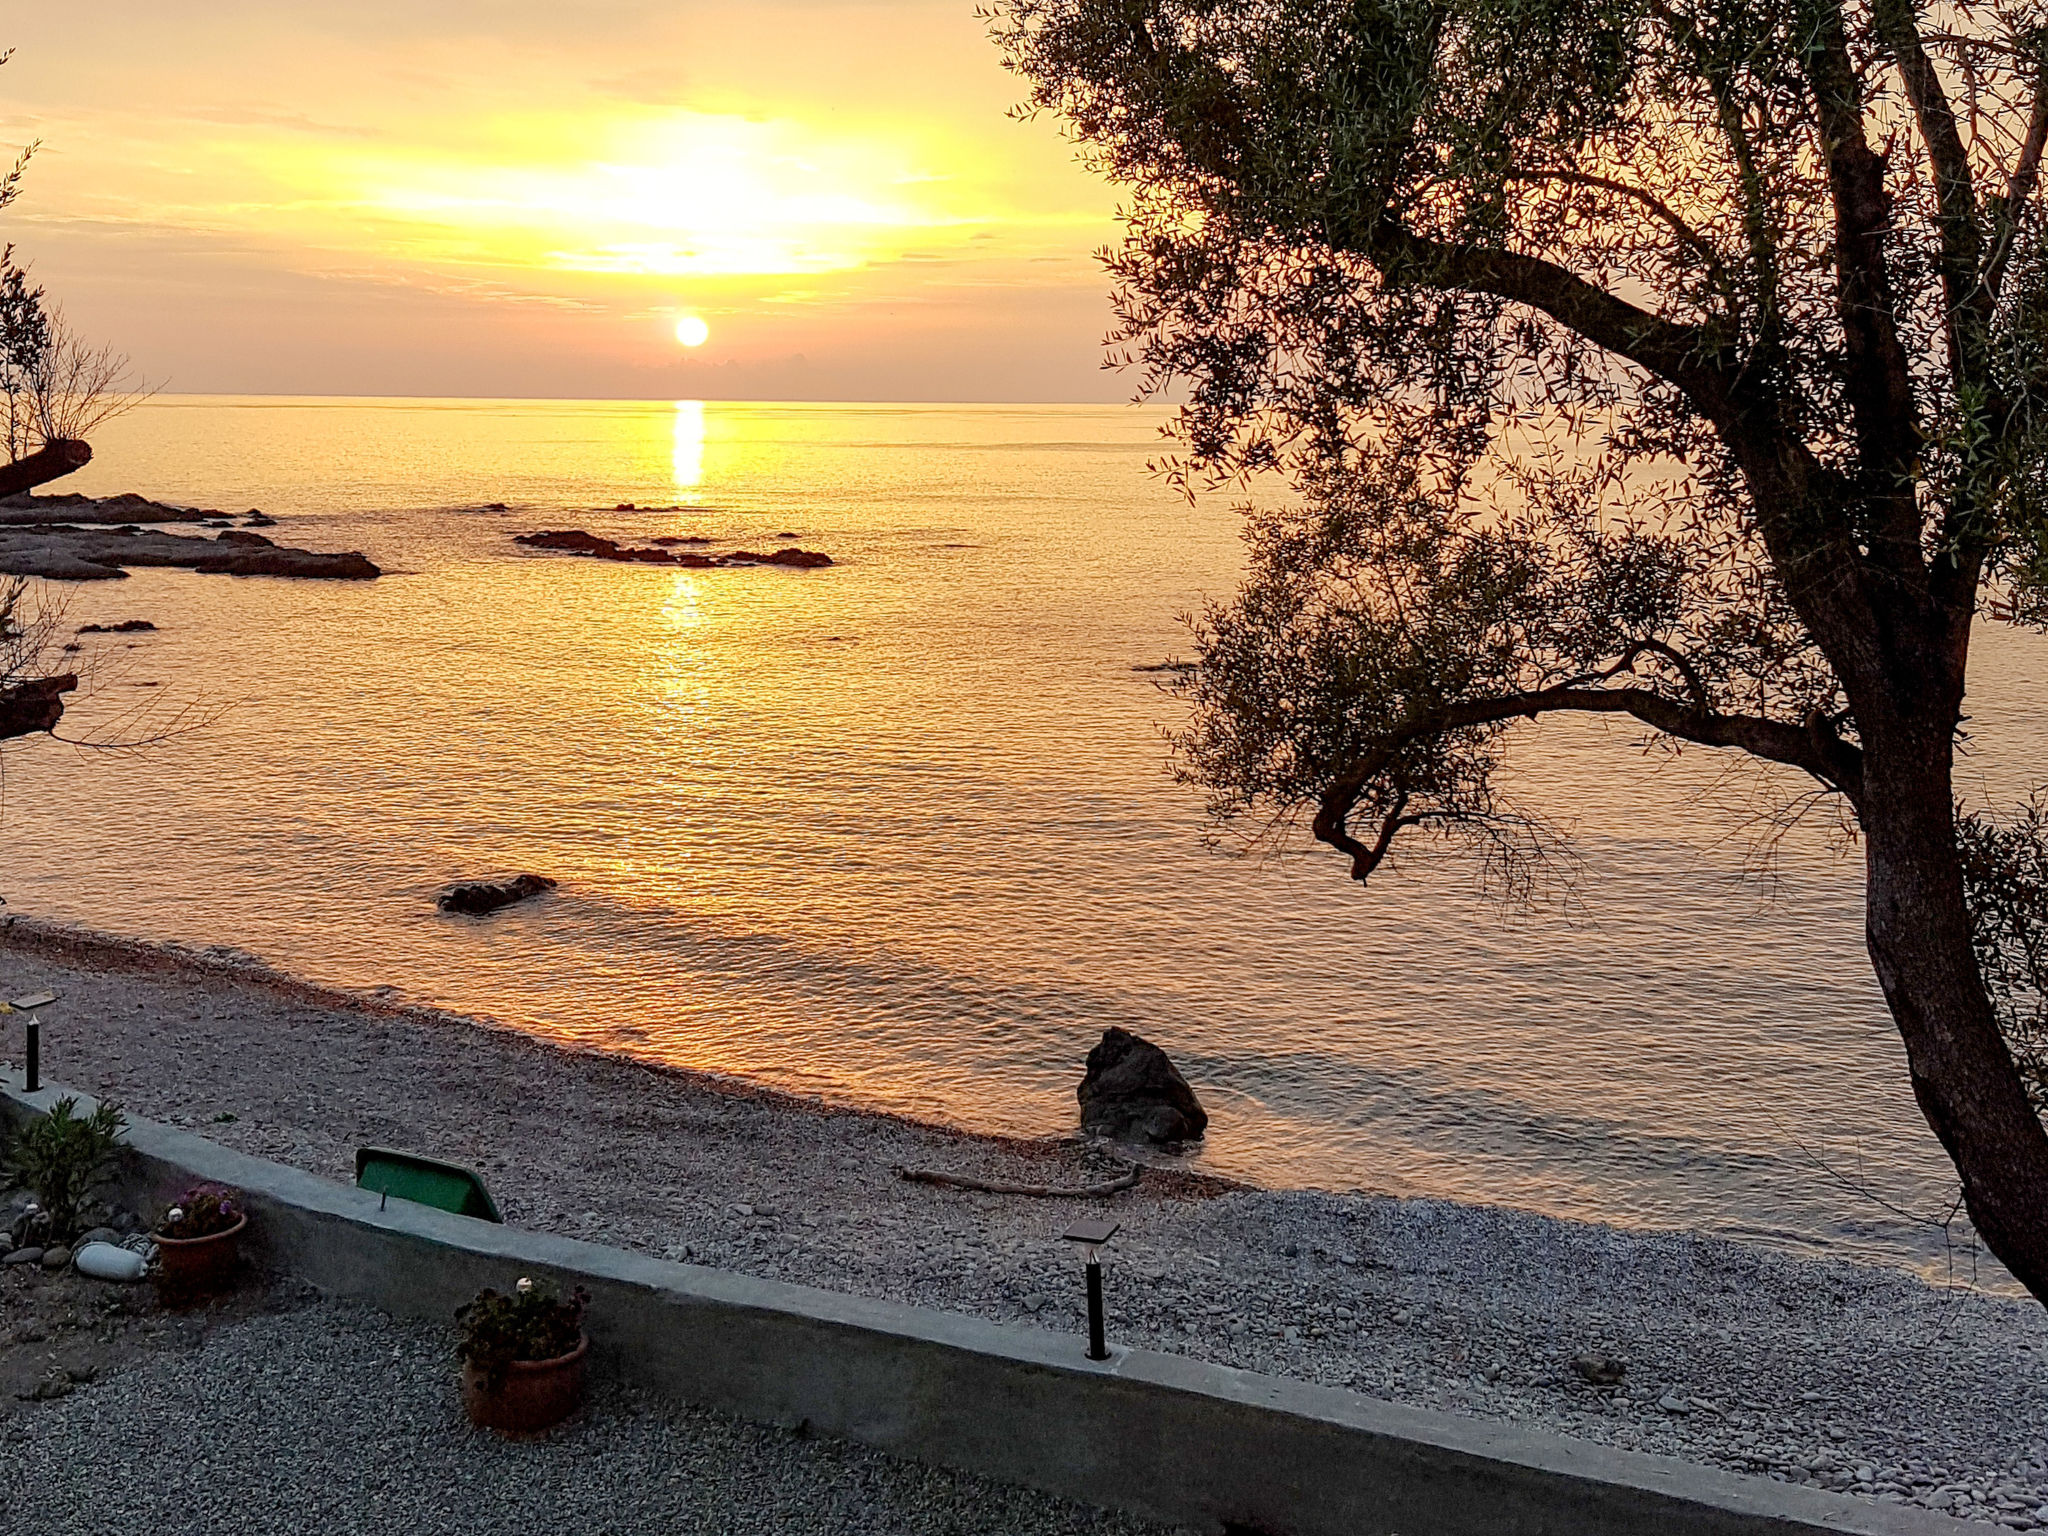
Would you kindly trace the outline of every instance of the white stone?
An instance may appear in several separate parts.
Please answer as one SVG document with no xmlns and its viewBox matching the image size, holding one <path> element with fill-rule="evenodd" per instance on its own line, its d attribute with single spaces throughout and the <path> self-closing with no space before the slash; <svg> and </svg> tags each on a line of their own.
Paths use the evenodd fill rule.
<svg viewBox="0 0 2048 1536">
<path fill-rule="evenodd" d="M 87 1244 L 75 1253 L 74 1263 L 80 1273 L 98 1279 L 121 1282 L 133 1282 L 141 1279 L 146 1265 L 141 1255 L 112 1244 L 96 1242 Z"/>
</svg>

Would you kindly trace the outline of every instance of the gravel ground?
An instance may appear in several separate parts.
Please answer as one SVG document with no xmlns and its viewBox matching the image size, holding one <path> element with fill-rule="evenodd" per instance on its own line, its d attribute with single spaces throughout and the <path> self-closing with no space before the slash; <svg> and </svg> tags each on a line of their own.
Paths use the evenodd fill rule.
<svg viewBox="0 0 2048 1536">
<path fill-rule="evenodd" d="M 2032 1302 L 1931 1285 L 1901 1271 L 1826 1262 L 1685 1234 L 1642 1234 L 1451 1202 L 1243 1189 L 1167 1172 L 1104 1202 L 1034 1201 L 904 1183 L 897 1164 L 1061 1184 L 1101 1176 L 1101 1162 L 1079 1143 L 1002 1141 L 825 1106 L 318 991 L 236 962 L 58 937 L 19 920 L 0 929 L 0 995 L 49 986 L 64 996 L 45 1033 L 50 1075 L 253 1153 L 347 1180 L 358 1143 L 409 1144 L 480 1167 L 511 1222 L 758 1275 L 1066 1330 L 1081 1327 L 1079 1270 L 1055 1234 L 1080 1214 L 1114 1215 L 1124 1226 L 1107 1262 L 1112 1334 L 1124 1342 L 1763 1475 L 2030 1528 L 2048 1525 L 2048 1312 Z M 1588 1386 L 1570 1364 L 1591 1351 L 1628 1362 L 1619 1388 Z"/>
<path fill-rule="evenodd" d="M 430 1532 L 437 1536 L 529 1536 L 545 1532 L 741 1536 L 1165 1536 L 1164 1529 L 989 1481 L 904 1462 L 841 1442 L 792 1434 L 598 1385 L 583 1411 L 542 1440 L 512 1441 L 470 1430 L 462 1414 L 446 1330 L 403 1324 L 368 1310 L 324 1303 L 218 1327 L 198 1351 L 156 1356 L 0 1424 L 0 1507 L 43 1536 L 153 1531 L 168 1536 Z"/>
</svg>

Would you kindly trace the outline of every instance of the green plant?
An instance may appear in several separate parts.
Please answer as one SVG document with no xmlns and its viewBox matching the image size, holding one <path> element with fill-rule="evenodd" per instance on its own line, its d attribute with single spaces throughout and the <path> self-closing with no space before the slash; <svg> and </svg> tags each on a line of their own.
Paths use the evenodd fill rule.
<svg viewBox="0 0 2048 1536">
<path fill-rule="evenodd" d="M 103 1102 L 88 1116 L 79 1117 L 75 1097 L 61 1098 L 46 1115 L 28 1123 L 16 1135 L 1 1169 L 8 1189 L 25 1188 L 33 1192 L 51 1221 L 54 1236 L 62 1240 L 76 1234 L 82 1210 L 95 1188 L 109 1175 L 126 1119 L 117 1103 Z"/>
<path fill-rule="evenodd" d="M 239 1190 L 217 1183 L 207 1182 L 191 1187 L 166 1213 L 155 1229 L 156 1235 L 177 1240 L 192 1240 L 228 1231 L 244 1219 L 243 1197 Z"/>
<path fill-rule="evenodd" d="M 581 1336 L 581 1322 L 590 1297 L 582 1287 L 576 1288 L 568 1300 L 561 1300 L 553 1287 L 521 1277 L 510 1295 L 488 1288 L 455 1312 L 461 1335 L 457 1351 L 459 1358 L 479 1370 L 489 1391 L 501 1389 L 508 1365 L 514 1361 L 548 1361 L 574 1351 Z"/>
</svg>

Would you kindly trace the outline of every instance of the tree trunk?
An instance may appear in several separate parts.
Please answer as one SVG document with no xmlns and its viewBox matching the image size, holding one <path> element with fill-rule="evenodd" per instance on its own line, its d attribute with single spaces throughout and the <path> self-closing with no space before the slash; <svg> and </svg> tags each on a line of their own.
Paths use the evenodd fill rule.
<svg viewBox="0 0 2048 1536">
<path fill-rule="evenodd" d="M 1987 1247 L 2034 1296 L 2048 1305 L 2048 1134 L 2030 1102 L 1997 1024 L 1975 957 L 1955 839 L 1949 732 L 1945 721 L 1938 732 L 1919 733 L 1924 749 L 1889 750 L 1879 741 L 1866 754 L 1862 822 L 1867 858 L 1867 941 L 1874 968 L 1906 1047 L 1911 1081 L 1922 1112 L 1961 1176 L 1967 1212 Z"/>
<path fill-rule="evenodd" d="M 66 674 L 8 686 L 0 686 L 0 740 L 55 728 L 63 713 L 64 706 L 61 695 L 76 688 L 76 675 Z"/>
<path fill-rule="evenodd" d="M 74 439 L 56 439 L 35 452 L 0 466 L 0 497 L 23 494 L 42 484 L 73 472 L 91 461 L 92 451 L 87 441 Z"/>
</svg>

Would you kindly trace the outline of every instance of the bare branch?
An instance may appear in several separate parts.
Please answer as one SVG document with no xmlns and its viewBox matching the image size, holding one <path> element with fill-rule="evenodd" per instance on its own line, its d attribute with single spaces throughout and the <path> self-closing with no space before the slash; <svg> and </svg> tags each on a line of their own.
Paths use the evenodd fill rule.
<svg viewBox="0 0 2048 1536">
<path fill-rule="evenodd" d="M 1383 858 L 1400 826 L 1383 827 L 1378 846 L 1367 846 L 1348 835 L 1346 818 L 1367 785 L 1386 772 L 1410 743 L 1466 728 L 1562 712 L 1627 714 L 1670 736 L 1707 746 L 1739 748 L 1755 756 L 1801 769 L 1829 788 L 1856 800 L 1861 792 L 1861 750 L 1828 732 L 1817 732 L 1811 720 L 1804 727 L 1761 717 L 1713 712 L 1679 702 L 1651 689 L 1562 686 L 1490 698 L 1459 701 L 1419 714 L 1381 737 L 1375 749 L 1333 780 L 1321 798 L 1312 826 L 1316 838 L 1353 857 L 1353 878 L 1363 881 Z"/>
</svg>

